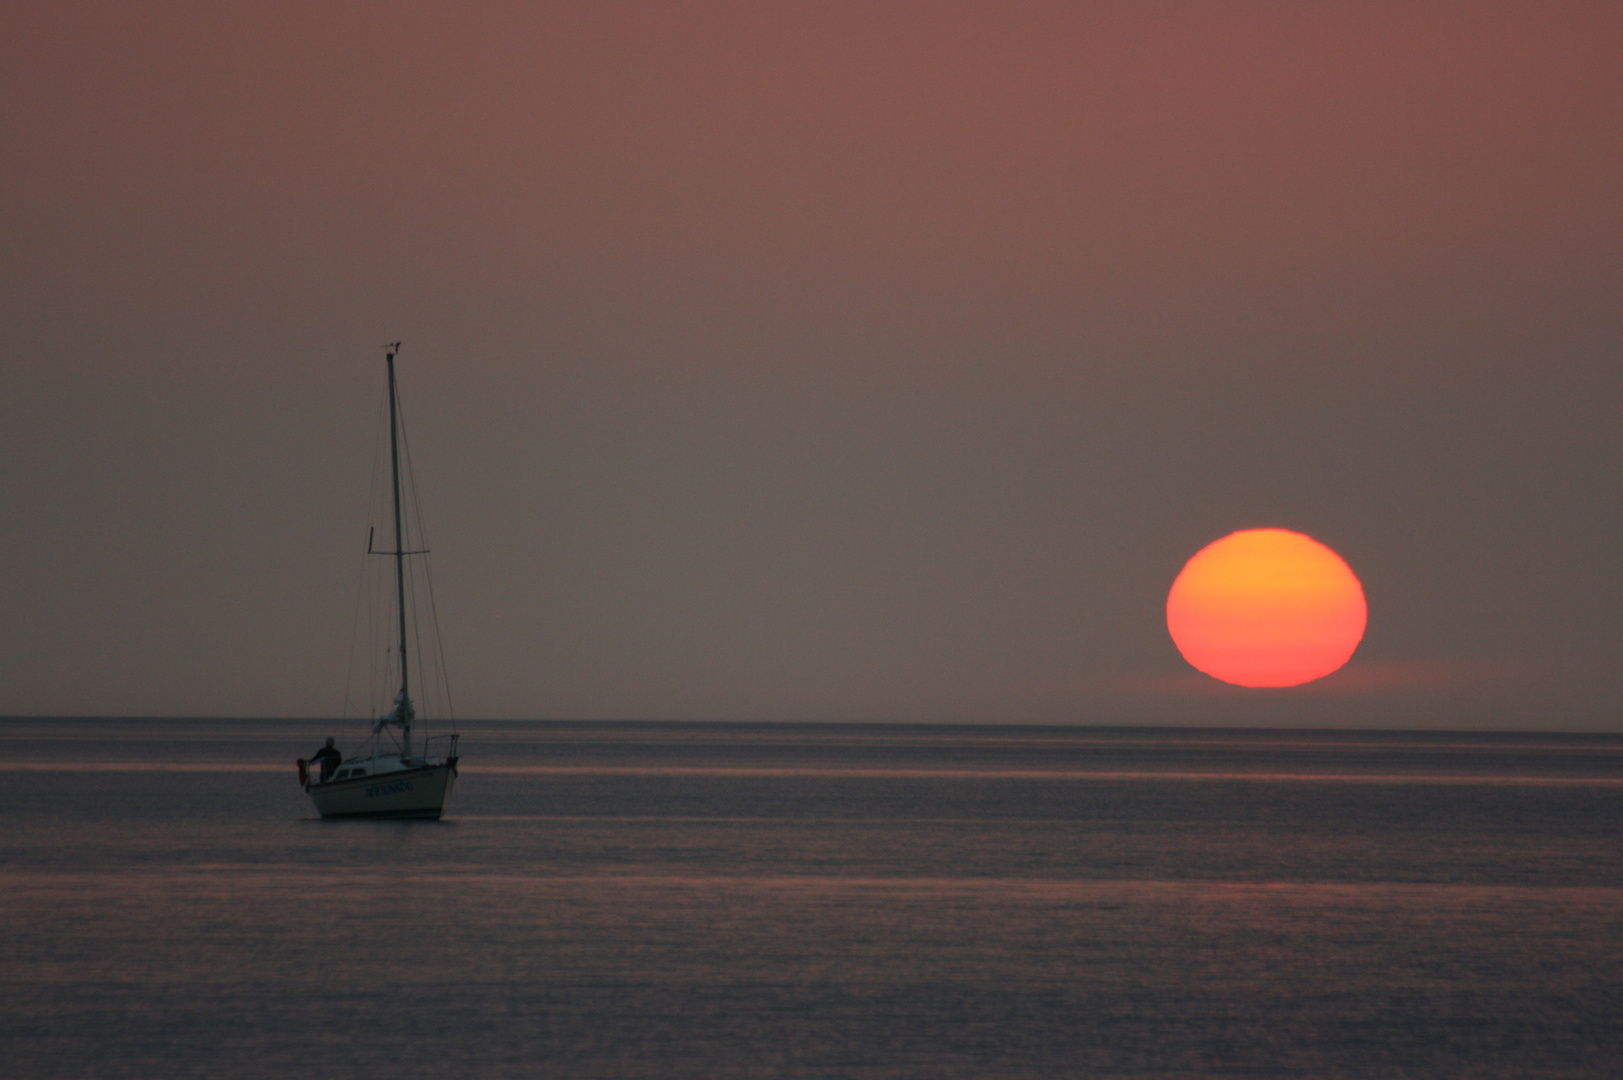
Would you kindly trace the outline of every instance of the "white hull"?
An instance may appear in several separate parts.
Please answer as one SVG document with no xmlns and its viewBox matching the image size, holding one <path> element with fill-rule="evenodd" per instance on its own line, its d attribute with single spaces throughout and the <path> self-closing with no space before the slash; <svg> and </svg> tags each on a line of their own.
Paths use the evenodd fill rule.
<svg viewBox="0 0 1623 1080">
<path fill-rule="evenodd" d="M 310 783 L 307 790 L 322 818 L 363 818 L 439 819 L 451 792 L 456 774 L 455 765 L 448 762 L 343 780 Z"/>
</svg>

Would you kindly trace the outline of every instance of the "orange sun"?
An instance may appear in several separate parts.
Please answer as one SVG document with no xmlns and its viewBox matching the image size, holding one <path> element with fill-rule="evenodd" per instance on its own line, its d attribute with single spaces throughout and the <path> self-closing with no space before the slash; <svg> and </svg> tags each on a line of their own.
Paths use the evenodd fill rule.
<svg viewBox="0 0 1623 1080">
<path fill-rule="evenodd" d="M 1248 687 L 1283 687 L 1297 685 L 1328 675 L 1344 665 L 1358 646 L 1366 627 L 1367 607 L 1361 584 L 1337 553 L 1305 535 L 1279 528 L 1238 531 L 1210 544 L 1190 559 L 1174 582 L 1167 600 L 1167 626 L 1180 652 L 1193 667 L 1220 680 Z"/>
</svg>

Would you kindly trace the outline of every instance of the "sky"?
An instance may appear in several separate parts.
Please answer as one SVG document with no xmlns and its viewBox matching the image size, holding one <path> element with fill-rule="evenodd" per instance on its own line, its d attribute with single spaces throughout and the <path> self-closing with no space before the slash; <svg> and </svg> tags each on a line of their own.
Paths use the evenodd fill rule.
<svg viewBox="0 0 1623 1080">
<path fill-rule="evenodd" d="M 1046 3 L 68 3 L 8 6 L 0 69 L 0 715 L 335 716 L 342 708 L 387 342 L 401 340 L 400 375 L 458 713 L 467 718 L 691 719 L 1623 730 L 1623 355 L 1623 9 L 1608 4 Z M 1294 690 L 1229 688 L 1189 668 L 1166 633 L 1166 592 L 1187 559 L 1218 536 L 1259 526 L 1300 530 L 1338 551 L 1364 583 L 1369 629 L 1345 669 Z"/>
</svg>

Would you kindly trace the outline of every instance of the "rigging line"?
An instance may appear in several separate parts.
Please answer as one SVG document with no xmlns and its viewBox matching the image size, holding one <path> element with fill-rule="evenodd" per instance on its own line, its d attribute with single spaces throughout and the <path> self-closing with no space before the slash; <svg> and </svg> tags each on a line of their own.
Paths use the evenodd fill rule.
<svg viewBox="0 0 1623 1080">
<path fill-rule="evenodd" d="M 428 537 L 422 524 L 422 496 L 417 485 L 417 469 L 411 455 L 411 439 L 403 412 L 396 403 L 401 435 L 401 454 L 406 465 L 407 508 L 407 529 L 414 529 L 418 552 L 423 552 L 420 572 L 431 595 L 433 583 L 428 562 Z M 431 667 L 425 662 L 422 622 L 417 616 L 422 609 L 417 593 L 418 567 L 412 567 L 409 583 L 412 611 L 412 643 L 417 651 L 417 670 L 425 674 L 419 691 L 424 699 L 425 713 L 432 715 L 440 709 L 440 688 L 430 676 L 430 672 L 443 679 L 443 662 Z M 433 621 L 432 632 L 436 639 L 428 645 L 428 657 L 435 659 L 435 648 L 438 644 L 438 623 Z"/>
<path fill-rule="evenodd" d="M 398 685 L 398 646 L 394 636 L 394 584 L 392 567 L 384 560 L 373 560 L 372 583 L 373 612 L 370 624 L 373 640 L 373 657 L 376 664 L 372 694 L 373 720 L 387 712 L 387 702 L 393 697 L 393 688 Z M 371 739 L 374 747 L 380 749 L 383 741 L 381 732 L 374 732 Z"/>
<path fill-rule="evenodd" d="M 402 526 L 400 541 L 407 550 L 419 550 L 427 546 L 421 542 L 420 508 L 416 495 L 415 471 L 410 451 L 409 432 L 402 403 L 397 395 L 395 404 L 397 434 L 400 452 L 400 471 L 403 481 L 399 495 Z M 410 638 L 402 642 L 402 648 L 415 652 L 419 680 L 418 691 L 425 718 L 432 709 L 432 681 L 423 662 L 420 626 L 417 617 L 416 581 L 418 569 L 414 561 L 408 573 L 403 575 L 401 603 L 407 606 L 409 597 L 410 618 L 403 616 L 409 629 Z"/>
<path fill-rule="evenodd" d="M 437 598 L 434 590 L 431 551 L 426 532 L 425 519 L 416 470 L 412 461 L 410 443 L 402 424 L 402 444 L 407 463 L 408 482 L 411 494 L 412 522 L 417 531 L 417 547 L 425 553 L 423 559 L 423 579 L 429 599 L 431 632 L 430 653 L 438 683 L 435 689 L 444 693 L 444 712 L 455 730 L 455 716 L 441 627 L 437 610 Z"/>
<path fill-rule="evenodd" d="M 401 584 L 397 560 L 379 562 L 373 578 L 376 602 L 374 632 L 378 644 L 374 654 L 384 660 L 373 700 L 379 703 L 377 715 L 387 714 L 403 682 L 411 646 L 398 635 L 399 623 L 407 618 L 404 611 L 396 612 L 396 605 L 407 606 L 403 590 L 397 593 L 397 585 Z M 378 442 L 378 480 L 374 490 L 375 517 L 384 520 L 387 534 L 396 496 L 393 437 L 399 424 L 399 398 L 392 379 L 385 392 L 381 409 Z M 397 750 L 404 750 L 400 733 L 385 723 L 373 736 L 374 747 L 381 749 L 385 740 Z M 401 532 L 395 531 L 396 551 L 410 546 Z M 395 423 L 388 422 L 392 414 Z"/>
<path fill-rule="evenodd" d="M 429 649 L 437 681 L 436 690 L 444 693 L 444 712 L 454 728 L 455 718 L 442 632 L 437 610 L 437 598 L 434 590 L 431 551 L 426 532 L 423 508 L 417 474 L 411 456 L 410 441 L 402 422 L 402 445 L 407 464 L 408 483 L 411 496 L 412 524 L 416 530 L 416 546 L 424 552 L 422 569 L 430 610 L 431 638 Z"/>
<path fill-rule="evenodd" d="M 387 711 L 387 703 L 391 697 L 391 687 L 397 682 L 396 669 L 397 661 L 392 622 L 392 575 L 386 562 L 380 561 L 374 568 L 372 580 L 374 607 L 372 630 L 374 641 L 374 658 L 382 660 L 373 694 L 373 719 Z M 390 460 L 389 417 L 391 396 L 386 386 L 380 401 L 376 454 L 376 479 L 373 489 L 373 507 L 371 518 L 386 526 L 390 484 Z M 374 746 L 381 746 L 381 739 L 374 733 Z"/>
<path fill-rule="evenodd" d="M 416 575 L 415 571 L 405 577 L 405 585 L 411 616 L 408 620 L 409 637 L 406 643 L 407 648 L 415 652 L 417 669 L 420 674 L 418 691 L 426 712 L 431 705 L 432 695 L 431 681 L 426 677 L 427 673 L 423 663 L 421 632 L 416 615 L 418 608 L 416 593 Z"/>
<path fill-rule="evenodd" d="M 443 640 L 438 619 L 429 552 L 431 548 L 427 538 L 417 472 L 412 458 L 408 427 L 405 422 L 403 406 L 397 401 L 396 411 L 410 500 L 409 524 L 416 529 L 416 548 L 424 553 L 422 571 L 430 606 L 431 639 L 429 650 L 439 685 L 434 690 L 444 692 L 445 712 L 455 725 L 448 676 L 445 662 Z M 424 663 L 421 630 L 413 621 L 417 635 L 418 668 L 426 673 L 429 669 Z M 414 613 L 417 609 L 415 573 L 412 580 Z"/>
<path fill-rule="evenodd" d="M 456 729 L 456 717 L 441 633 L 433 584 L 433 576 L 431 570 L 425 576 L 432 622 L 434 627 L 434 638 L 438 653 L 439 669 L 439 678 L 445 693 L 447 718 L 450 720 L 453 733 Z"/>
<path fill-rule="evenodd" d="M 363 554 L 357 581 L 356 601 L 354 607 L 344 686 L 344 700 L 341 719 L 346 722 L 350 719 L 350 706 L 355 680 L 355 656 L 363 615 L 368 614 L 364 608 L 369 592 L 370 558 Z M 371 467 L 372 474 L 368 482 L 369 503 L 367 517 L 370 523 L 376 496 L 376 477 L 379 470 L 378 440 L 381 433 L 381 424 L 384 403 L 380 401 L 377 420 L 374 425 L 374 450 Z M 368 645 L 369 666 L 375 667 L 375 658 L 371 654 L 371 641 Z M 366 700 L 371 700 L 370 687 Z"/>
<path fill-rule="evenodd" d="M 369 559 L 369 568 L 366 578 L 368 593 L 368 640 L 369 682 L 367 688 L 368 721 L 376 718 L 378 705 L 389 677 L 390 656 L 380 640 L 383 598 L 381 579 L 382 568 Z M 374 431 L 372 469 L 369 486 L 368 523 L 374 526 L 380 517 L 380 508 L 384 487 L 384 463 L 387 453 L 388 394 L 386 389 L 379 395 Z M 377 739 L 374 733 L 371 741 L 375 744 Z"/>
<path fill-rule="evenodd" d="M 363 563 L 357 578 L 356 598 L 353 613 L 351 634 L 346 665 L 345 690 L 341 720 L 347 723 L 350 718 L 349 710 L 354 679 L 355 656 L 367 590 L 367 569 Z"/>
<path fill-rule="evenodd" d="M 373 659 L 373 684 L 371 690 L 373 710 L 376 714 L 387 699 L 389 686 L 393 683 L 394 653 L 394 644 L 385 637 L 387 620 L 390 613 L 387 600 L 387 566 L 379 562 L 374 564 L 370 580 L 372 607 L 369 624 L 372 642 L 371 654 Z"/>
</svg>

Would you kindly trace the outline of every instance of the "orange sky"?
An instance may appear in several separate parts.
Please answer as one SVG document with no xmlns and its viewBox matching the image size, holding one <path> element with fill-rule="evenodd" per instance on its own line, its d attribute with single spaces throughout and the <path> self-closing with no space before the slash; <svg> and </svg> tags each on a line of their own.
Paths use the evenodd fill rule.
<svg viewBox="0 0 1623 1080">
<path fill-rule="evenodd" d="M 405 338 L 402 369 L 468 705 L 475 715 L 1614 726 L 1621 703 L 1616 432 L 1623 16 L 1611 5 L 806 4 L 164 5 L 61 4 L 14 11 L 0 49 L 0 414 L 1 712 L 331 713 L 348 621 L 355 491 L 365 482 L 379 343 Z M 1357 566 L 1380 620 L 1347 670 L 1288 701 L 1192 689 L 1160 620 L 1167 587 L 1190 553 L 1227 532 L 1263 525 L 1319 536 Z"/>
</svg>

